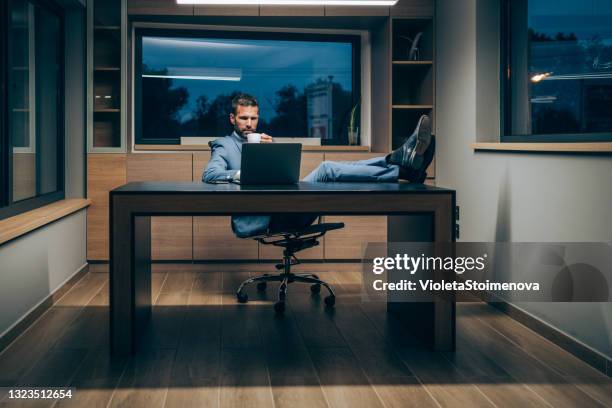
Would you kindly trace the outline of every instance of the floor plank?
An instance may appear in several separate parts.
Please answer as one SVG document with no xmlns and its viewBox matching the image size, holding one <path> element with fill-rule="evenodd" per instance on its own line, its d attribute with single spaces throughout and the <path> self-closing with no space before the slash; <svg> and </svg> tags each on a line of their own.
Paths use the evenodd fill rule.
<svg viewBox="0 0 612 408">
<path fill-rule="evenodd" d="M 590 397 L 555 371 L 548 367 L 525 352 L 503 336 L 478 319 L 471 318 L 460 314 L 458 320 L 458 347 L 463 348 L 477 347 L 479 351 L 491 358 L 514 378 L 528 387 L 535 392 L 548 403 L 555 407 L 596 406 L 603 406 L 602 404 Z"/>
<path fill-rule="evenodd" d="M 222 284 L 222 299 L 223 307 L 221 310 L 222 334 L 222 348 L 261 348 L 262 344 L 258 324 L 257 306 L 252 304 L 241 304 L 237 302 L 235 293 L 240 283 L 249 277 L 249 272 L 242 272 L 238 273 L 223 273 Z"/>
<path fill-rule="evenodd" d="M 108 406 L 113 407 L 146 408 L 160 408 L 164 406 L 171 375 L 173 362 L 177 351 L 173 349 L 164 349 L 154 348 L 152 349 L 141 349 L 137 355 L 130 359 Z"/>
<path fill-rule="evenodd" d="M 250 349 L 225 349 L 222 353 L 220 403 L 220 407 L 271 407 L 274 403 L 265 359 L 262 352 Z"/>
<path fill-rule="evenodd" d="M 545 401 L 529 387 L 519 382 L 498 365 L 491 359 L 476 351 L 462 349 L 454 353 L 444 353 L 445 357 L 449 360 L 464 377 L 469 382 L 475 384 L 478 389 L 490 400 L 497 406 L 522 408 L 525 407 L 551 407 Z"/>
<path fill-rule="evenodd" d="M 328 402 L 331 407 L 361 407 L 368 408 L 384 406 L 378 395 L 361 369 L 356 358 L 348 348 L 309 348 L 310 354 L 321 382 L 321 386 Z"/>
<path fill-rule="evenodd" d="M 480 319 L 492 328 L 525 351 L 554 370 L 561 375 L 566 376 L 571 376 L 575 378 L 596 379 L 603 379 L 605 375 L 544 338 L 538 335 L 526 327 L 504 314 L 500 311 L 483 303 L 464 304 L 463 310 L 465 313 Z"/>
<path fill-rule="evenodd" d="M 105 408 L 108 404 L 123 372 L 126 366 L 127 358 L 118 358 L 110 356 L 108 347 L 101 347 L 103 348 L 90 350 L 84 361 L 71 381 L 70 385 L 76 388 L 73 398 L 61 400 L 53 408 L 78 408 L 82 407 L 95 408 Z"/>
<path fill-rule="evenodd" d="M 220 308 L 221 272 L 206 272 L 196 274 L 189 296 L 179 347 L 172 371 L 171 381 L 165 404 L 165 408 L 202 407 L 218 407 L 220 403 L 221 359 L 221 319 Z"/>
<path fill-rule="evenodd" d="M 71 307 L 63 308 L 52 308 L 48 311 L 8 347 L 4 351 L 0 356 L 0 386 L 11 386 L 21 377 L 40 359 L 49 352 L 57 338 L 61 337 L 63 332 L 77 317 L 81 308 Z"/>
<path fill-rule="evenodd" d="M 16 384 L 17 387 L 29 387 L 34 386 L 43 388 L 54 387 L 67 387 L 84 359 L 86 354 L 85 350 L 51 350 L 42 357 Z M 19 406 L 24 408 L 35 407 L 51 407 L 55 401 L 51 399 L 32 399 L 19 401 Z M 4 402 L 6 402 L 6 396 L 4 396 Z"/>
<path fill-rule="evenodd" d="M 291 310 L 287 310 L 283 316 L 274 316 L 270 304 L 261 309 L 258 320 L 265 351 L 266 361 L 269 371 L 273 397 L 276 408 L 287 407 L 298 407 L 304 405 L 311 407 L 328 407 L 327 402 L 321 388 L 320 383 L 309 354 L 298 328 L 295 318 Z"/>
</svg>

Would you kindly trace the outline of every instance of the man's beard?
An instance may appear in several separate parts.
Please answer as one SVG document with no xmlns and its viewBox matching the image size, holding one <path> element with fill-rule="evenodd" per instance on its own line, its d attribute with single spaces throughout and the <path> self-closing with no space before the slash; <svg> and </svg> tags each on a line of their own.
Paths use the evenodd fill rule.
<svg viewBox="0 0 612 408">
<path fill-rule="evenodd" d="M 235 127 L 235 132 L 241 137 L 245 139 L 247 138 L 247 135 L 254 132 L 254 130 L 247 130 L 241 131 L 239 128 Z"/>
</svg>

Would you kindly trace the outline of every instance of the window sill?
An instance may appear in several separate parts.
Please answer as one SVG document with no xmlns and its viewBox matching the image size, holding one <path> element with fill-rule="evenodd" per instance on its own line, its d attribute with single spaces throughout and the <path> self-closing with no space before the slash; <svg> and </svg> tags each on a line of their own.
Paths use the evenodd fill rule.
<svg viewBox="0 0 612 408">
<path fill-rule="evenodd" d="M 471 146 L 476 152 L 483 151 L 498 151 L 521 152 L 550 152 L 573 153 L 612 153 L 612 142 L 593 142 L 591 143 L 472 143 Z"/>
<path fill-rule="evenodd" d="M 210 151 L 209 145 L 134 145 L 134 151 Z M 355 152 L 370 152 L 370 146 L 316 146 L 302 145 L 302 151 L 320 151 L 327 152 L 325 151 L 334 152 L 340 151 Z"/>
<path fill-rule="evenodd" d="M 0 245 L 19 237 L 78 211 L 91 205 L 91 199 L 64 199 L 41 207 L 0 221 Z"/>
</svg>

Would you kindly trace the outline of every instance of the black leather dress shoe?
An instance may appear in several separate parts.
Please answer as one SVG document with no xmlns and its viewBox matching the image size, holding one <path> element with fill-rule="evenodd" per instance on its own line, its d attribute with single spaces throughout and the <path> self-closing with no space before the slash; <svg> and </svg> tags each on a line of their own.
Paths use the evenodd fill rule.
<svg viewBox="0 0 612 408">
<path fill-rule="evenodd" d="M 424 155 L 430 145 L 431 139 L 431 123 L 430 118 L 426 115 L 422 115 L 419 120 L 417 125 L 411 136 L 398 148 L 393 151 L 387 158 L 388 163 L 395 164 L 407 169 L 411 169 L 417 171 L 421 169 L 424 161 Z"/>
<path fill-rule="evenodd" d="M 428 147 L 423 155 L 423 159 L 421 165 L 418 169 L 408 168 L 400 166 L 399 177 L 401 179 L 407 180 L 413 183 L 423 183 L 427 176 L 427 169 L 433 160 L 435 152 L 435 136 L 431 134 L 431 139 Z"/>
</svg>

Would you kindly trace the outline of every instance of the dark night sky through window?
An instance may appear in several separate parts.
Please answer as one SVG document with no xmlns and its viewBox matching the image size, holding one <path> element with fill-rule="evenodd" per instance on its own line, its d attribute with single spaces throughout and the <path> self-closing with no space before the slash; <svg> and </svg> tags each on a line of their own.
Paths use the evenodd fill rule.
<svg viewBox="0 0 612 408">
<path fill-rule="evenodd" d="M 349 41 L 318 41 L 249 39 L 247 33 L 244 38 L 210 38 L 142 36 L 142 118 L 158 118 L 148 124 L 143 119 L 143 138 L 174 138 L 182 136 L 223 136 L 231 131 L 228 119 L 228 104 L 235 92 L 247 92 L 257 97 L 260 104 L 260 131 L 270 132 L 273 136 L 307 137 L 308 133 L 306 109 L 307 88 L 315 84 L 330 83 L 333 90 L 333 137 L 339 137 L 353 104 L 353 44 Z"/>
</svg>

